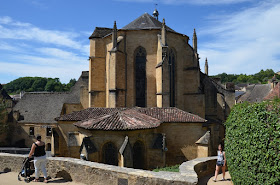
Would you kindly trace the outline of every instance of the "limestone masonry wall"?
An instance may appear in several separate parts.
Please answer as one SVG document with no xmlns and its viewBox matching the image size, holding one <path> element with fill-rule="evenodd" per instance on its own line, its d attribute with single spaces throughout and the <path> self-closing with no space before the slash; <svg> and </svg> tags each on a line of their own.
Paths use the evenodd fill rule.
<svg viewBox="0 0 280 185">
<path fill-rule="evenodd" d="M 207 174 L 214 169 L 211 161 L 215 161 L 215 157 L 203 158 L 190 161 L 183 163 L 180 167 L 180 173 L 170 172 L 154 172 L 142 170 L 107 165 L 99 163 L 84 161 L 79 159 L 58 157 L 48 157 L 47 169 L 48 175 L 53 178 L 56 177 L 63 177 L 63 178 L 87 184 L 102 185 L 171 185 L 194 185 L 198 183 L 198 178 L 199 176 Z M 21 169 L 23 161 L 26 155 L 0 153 L 0 172 L 6 171 L 10 171 L 19 172 Z M 207 161 L 210 159 L 210 165 L 207 165 Z M 202 165 L 198 164 L 202 162 Z M 198 177 L 197 176 L 196 172 L 198 173 Z M 196 165 L 195 167 L 192 165 Z M 194 168 L 196 171 L 195 173 Z"/>
</svg>

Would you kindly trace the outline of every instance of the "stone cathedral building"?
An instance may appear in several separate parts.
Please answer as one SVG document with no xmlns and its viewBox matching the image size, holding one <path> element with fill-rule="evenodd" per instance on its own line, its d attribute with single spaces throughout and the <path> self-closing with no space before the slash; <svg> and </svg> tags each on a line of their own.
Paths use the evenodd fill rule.
<svg viewBox="0 0 280 185">
<path fill-rule="evenodd" d="M 216 155 L 216 147 L 222 140 L 224 136 L 224 129 L 222 125 L 235 102 L 234 85 L 230 84 L 224 86 L 220 84 L 218 80 L 208 77 L 208 61 L 205 62 L 205 73 L 201 73 L 199 61 L 197 36 L 194 29 L 191 45 L 189 36 L 177 32 L 167 26 L 163 18 L 162 22 L 158 21 L 158 13 L 155 9 L 153 16 L 145 13 L 127 25 L 118 30 L 116 21 L 112 28 L 96 27 L 90 38 L 89 72 L 83 72 L 82 79 L 88 82 L 88 86 L 75 87 L 76 90 L 80 89 L 80 94 L 74 93 L 77 101 L 71 104 L 67 101 L 63 101 L 60 105 L 62 108 L 51 127 L 52 134 L 48 139 L 52 141 L 49 146 L 54 156 L 67 156 L 79 158 L 81 153 L 87 160 L 109 164 L 136 168 L 149 169 L 170 165 L 179 164 L 189 159 L 187 158 L 185 146 L 196 145 L 198 157 Z M 28 115 L 18 106 L 18 114 L 23 120 L 27 120 Z M 31 123 L 36 126 L 36 119 Z M 70 107 L 75 105 L 75 109 Z"/>
<path fill-rule="evenodd" d="M 155 9 L 154 16 L 145 13 L 121 29 L 116 28 L 118 23 L 114 22 L 113 28 L 96 27 L 90 38 L 89 77 L 88 91 L 89 95 L 89 108 L 63 116 L 57 119 L 61 127 L 70 129 L 69 124 L 77 130 L 68 137 L 68 146 L 72 146 L 70 153 L 78 158 L 80 153 L 84 154 L 88 160 L 123 166 L 138 168 L 153 168 L 160 166 L 178 164 L 188 159 L 182 150 L 187 145 L 197 145 L 198 156 L 207 156 L 215 154 L 217 145 L 224 138 L 224 129 L 222 125 L 234 103 L 234 85 L 228 84 L 224 87 L 216 81 L 208 77 L 208 62 L 205 63 L 206 75 L 200 71 L 197 38 L 196 32 L 194 31 L 191 46 L 188 36 L 177 32 L 166 25 L 164 18 L 162 22 L 158 21 L 158 13 Z M 74 153 L 79 149 L 79 153 Z"/>
<path fill-rule="evenodd" d="M 200 116 L 204 118 L 210 117 L 222 119 L 225 115 L 217 115 L 217 98 L 217 93 L 221 94 L 224 101 L 221 106 L 227 108 L 234 104 L 232 89 L 228 90 L 219 85 L 200 71 L 199 57 L 197 51 L 197 37 L 194 29 L 191 47 L 189 42 L 190 38 L 186 35 L 177 32 L 166 26 L 164 18 L 162 23 L 157 20 L 157 12 L 154 12 L 154 17 L 146 13 L 142 15 L 121 29 L 118 29 L 115 21 L 113 29 L 107 28 L 96 27 L 90 38 L 89 99 L 89 107 L 132 107 L 136 106 L 141 107 L 176 107 L 180 109 Z M 209 90 L 210 86 L 217 89 L 217 91 Z M 208 65 L 206 60 L 207 70 L 208 72 Z"/>
</svg>

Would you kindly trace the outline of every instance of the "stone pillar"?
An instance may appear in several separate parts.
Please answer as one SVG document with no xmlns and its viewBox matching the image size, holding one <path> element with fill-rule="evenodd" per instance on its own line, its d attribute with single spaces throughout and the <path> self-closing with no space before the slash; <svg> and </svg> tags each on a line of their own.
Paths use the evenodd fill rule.
<svg viewBox="0 0 280 185">
<path fill-rule="evenodd" d="M 117 75 L 116 73 L 118 72 L 116 71 L 117 65 L 117 31 L 116 20 L 114 23 L 114 26 L 112 34 L 112 48 L 110 52 L 109 67 L 109 77 L 108 81 L 109 85 L 109 101 L 108 106 L 109 108 L 113 108 L 116 107 L 117 103 L 116 97 L 117 85 L 116 79 Z"/>
</svg>

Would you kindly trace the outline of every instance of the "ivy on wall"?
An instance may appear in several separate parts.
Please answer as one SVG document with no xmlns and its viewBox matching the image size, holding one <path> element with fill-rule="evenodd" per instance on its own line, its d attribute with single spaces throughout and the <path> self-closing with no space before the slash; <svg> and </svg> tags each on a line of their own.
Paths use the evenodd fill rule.
<svg viewBox="0 0 280 185">
<path fill-rule="evenodd" d="M 275 100 L 272 102 L 265 102 L 252 104 L 246 103 L 236 105 L 232 110 L 226 122 L 226 138 L 225 145 L 228 168 L 235 185 L 243 184 L 250 185 L 272 185 L 270 184 L 280 185 L 280 100 Z"/>
</svg>

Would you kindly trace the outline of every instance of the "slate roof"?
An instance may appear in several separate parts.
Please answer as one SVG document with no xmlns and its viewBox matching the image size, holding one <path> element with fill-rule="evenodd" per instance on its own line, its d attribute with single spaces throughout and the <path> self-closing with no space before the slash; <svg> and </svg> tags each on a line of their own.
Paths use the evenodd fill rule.
<svg viewBox="0 0 280 185">
<path fill-rule="evenodd" d="M 101 38 L 111 33 L 113 29 L 111 28 L 100 27 L 96 27 L 94 31 L 90 37 L 89 38 L 89 39 L 96 38 Z"/>
<path fill-rule="evenodd" d="M 68 93 L 47 93 L 49 92 L 42 93 L 36 92 L 38 93 L 25 93 L 23 97 L 19 101 L 16 105 L 13 110 L 15 111 L 19 111 L 20 115 L 24 119 L 17 122 L 24 123 L 56 123 L 54 119 L 55 117 L 60 116 L 61 111 L 66 98 L 70 94 Z"/>
<path fill-rule="evenodd" d="M 0 94 L 4 97 L 2 98 L 8 99 L 12 99 L 8 94 L 1 84 L 0 85 Z"/>
<path fill-rule="evenodd" d="M 127 25 L 122 28 L 121 30 L 140 30 L 161 29 L 162 27 L 162 23 L 156 19 L 152 16 L 147 13 L 145 13 Z M 174 30 L 167 26 L 166 25 L 166 30 L 168 31 L 175 32 Z"/>
<path fill-rule="evenodd" d="M 252 103 L 256 102 L 260 102 L 264 100 L 264 99 L 269 93 L 271 89 L 271 85 L 269 84 L 254 84 L 252 85 L 248 85 L 246 88 L 246 93 L 239 98 L 237 102 L 240 103 L 247 101 Z"/>
<path fill-rule="evenodd" d="M 83 110 L 64 115 L 55 120 L 62 121 L 79 121 L 73 124 L 76 126 L 84 129 L 105 130 L 126 130 L 145 129 L 158 127 L 161 123 L 168 122 L 176 122 L 189 123 L 193 122 L 197 123 L 202 123 L 206 122 L 206 120 L 196 115 L 186 112 L 174 107 L 162 108 L 156 108 L 158 107 L 150 108 L 144 108 L 137 107 L 133 108 L 90 108 Z"/>
<path fill-rule="evenodd" d="M 265 100 L 272 100 L 276 97 L 280 98 L 280 82 L 278 82 L 278 83 L 269 93 L 264 99 Z"/>
<path fill-rule="evenodd" d="M 24 123 L 56 123 L 55 118 L 60 116 L 62 108 L 65 103 L 71 103 L 76 104 L 74 103 L 80 104 L 80 90 L 81 86 L 87 85 L 88 79 L 88 72 L 83 72 L 81 76 L 74 86 L 71 88 L 70 92 L 35 92 L 25 93 L 23 97 L 19 101 L 16 105 L 13 110 L 19 112 L 22 119 L 17 122 Z"/>
</svg>

